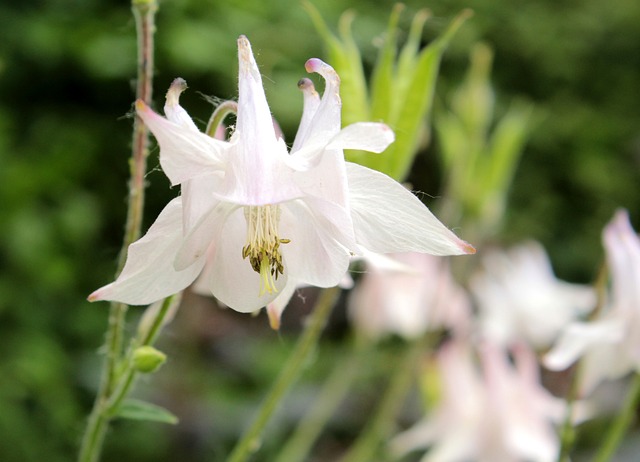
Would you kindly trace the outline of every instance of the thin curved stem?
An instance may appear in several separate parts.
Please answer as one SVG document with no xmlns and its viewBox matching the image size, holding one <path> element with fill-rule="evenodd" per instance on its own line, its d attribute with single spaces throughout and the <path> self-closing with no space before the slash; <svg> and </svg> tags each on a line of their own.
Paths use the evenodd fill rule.
<svg viewBox="0 0 640 462">
<path fill-rule="evenodd" d="M 246 462 L 259 445 L 261 435 L 269 420 L 287 391 L 297 379 L 309 355 L 317 344 L 321 333 L 338 298 L 340 290 L 337 286 L 322 291 L 302 335 L 299 339 L 291 355 L 264 400 L 252 424 L 235 447 L 226 462 Z"/>
<path fill-rule="evenodd" d="M 416 341 L 408 348 L 402 360 L 397 366 L 378 408 L 366 427 L 354 444 L 340 462 L 368 462 L 376 459 L 375 455 L 380 449 L 381 443 L 387 439 L 395 421 L 395 417 L 404 401 L 412 383 L 419 355 L 424 351 L 425 341 Z"/>
<path fill-rule="evenodd" d="M 336 364 L 331 375 L 326 381 L 318 396 L 314 401 L 312 406 L 308 411 L 276 458 L 274 462 L 301 462 L 305 460 L 321 432 L 342 401 L 362 366 L 363 353 L 369 351 L 370 342 L 354 342 L 351 352 Z"/>
<path fill-rule="evenodd" d="M 628 430 L 634 418 L 637 408 L 640 403 L 640 374 L 636 373 L 633 379 L 622 409 L 616 418 L 613 424 L 605 437 L 604 441 L 592 462 L 607 462 L 611 460 L 621 442 Z"/>
<path fill-rule="evenodd" d="M 106 402 L 114 389 L 117 379 L 117 368 L 122 356 L 123 335 L 127 305 L 120 303 L 111 303 L 106 338 L 107 352 L 100 385 L 83 437 L 78 460 L 82 462 L 96 462 L 99 458 L 109 420 L 106 410 Z M 130 177 L 127 219 L 123 244 L 120 254 L 117 272 L 118 275 L 123 268 L 128 247 L 139 237 L 144 203 L 144 176 L 146 172 L 146 159 L 148 155 L 149 138 L 147 129 L 137 116 L 134 127 L 132 156 L 130 160 Z M 150 104 L 152 92 L 153 64 L 153 36 L 155 29 L 155 15 L 158 3 L 154 0 L 132 0 L 132 8 L 136 21 L 136 28 L 138 40 L 138 75 L 137 98 Z"/>
</svg>

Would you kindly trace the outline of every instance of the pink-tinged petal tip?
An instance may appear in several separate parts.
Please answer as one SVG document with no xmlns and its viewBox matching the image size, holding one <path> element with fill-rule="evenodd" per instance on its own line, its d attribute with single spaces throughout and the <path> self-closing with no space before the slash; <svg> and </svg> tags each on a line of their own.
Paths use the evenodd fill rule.
<svg viewBox="0 0 640 462">
<path fill-rule="evenodd" d="M 145 102 L 140 99 L 137 99 L 135 103 L 135 108 L 138 113 L 150 111 L 150 109 L 146 104 Z"/>
<path fill-rule="evenodd" d="M 277 332 L 280 328 L 281 322 L 281 310 L 277 308 L 274 304 L 269 304 L 266 309 L 268 316 L 270 327 Z"/>
<path fill-rule="evenodd" d="M 460 246 L 460 247 L 463 251 L 466 254 L 471 255 L 476 253 L 476 248 L 464 241 L 461 241 Z"/>
<path fill-rule="evenodd" d="M 100 296 L 101 289 L 98 289 L 90 294 L 87 298 L 88 301 L 90 302 L 101 301 L 102 299 Z"/>
<path fill-rule="evenodd" d="M 307 60 L 305 64 L 305 68 L 307 72 L 311 73 L 315 72 L 319 72 L 323 65 L 326 65 L 323 61 L 317 58 L 312 58 L 308 60 Z"/>
<path fill-rule="evenodd" d="M 307 72 L 320 74 L 326 81 L 328 86 L 325 89 L 325 93 L 332 94 L 333 89 L 337 92 L 340 82 L 340 78 L 332 66 L 317 58 L 310 58 L 305 64 L 305 68 Z"/>
</svg>

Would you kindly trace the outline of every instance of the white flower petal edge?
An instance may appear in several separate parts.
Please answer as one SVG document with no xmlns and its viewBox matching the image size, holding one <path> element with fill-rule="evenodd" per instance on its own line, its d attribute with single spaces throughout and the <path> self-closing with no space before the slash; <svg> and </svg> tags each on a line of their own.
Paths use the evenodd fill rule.
<svg viewBox="0 0 640 462">
<path fill-rule="evenodd" d="M 605 344 L 613 344 L 622 340 L 624 333 L 624 326 L 619 319 L 609 319 L 591 323 L 587 323 L 577 322 L 569 325 L 556 344 L 543 358 L 543 363 L 549 370 L 562 370 L 567 368 L 571 365 L 581 356 L 592 347 Z"/>
<path fill-rule="evenodd" d="M 164 209 L 150 228 L 146 235 L 130 246 L 128 250 L 127 260 L 122 272 L 116 281 L 93 292 L 89 297 L 89 301 L 108 300 L 134 305 L 146 305 L 181 291 L 189 285 L 201 271 L 205 261 L 201 259 L 182 271 L 176 271 L 172 265 L 177 251 L 182 244 L 182 207 L 181 198 L 174 198 Z"/>
<path fill-rule="evenodd" d="M 363 150 L 375 153 L 379 153 L 383 151 L 395 140 L 395 136 L 392 130 L 386 125 L 381 123 L 367 122 L 359 122 L 350 125 L 341 130 L 327 145 L 325 149 L 352 149 Z"/>
<path fill-rule="evenodd" d="M 357 123 L 340 131 L 339 77 L 330 66 L 317 59 L 308 60 L 305 66 L 309 72 L 319 72 L 327 82 L 322 99 L 305 79 L 299 84 L 305 95 L 303 118 L 295 143 L 296 149 L 289 156 L 285 143 L 274 128 L 258 68 L 246 36 L 238 39 L 239 75 L 239 97 L 236 129 L 229 142 L 216 140 L 200 132 L 179 102 L 180 93 L 187 87 L 184 81 L 176 79 L 167 94 L 164 119 L 139 100 L 136 104 L 137 112 L 153 133 L 160 146 L 160 164 L 172 183 L 181 185 L 183 198 L 172 201 L 146 235 L 130 247 L 125 269 L 116 281 L 91 295 L 90 300 L 108 299 L 133 304 L 147 304 L 181 290 L 198 277 L 198 290 L 207 289 L 229 307 L 242 312 L 255 311 L 283 295 L 289 298 L 292 284 L 306 284 L 327 287 L 338 284 L 348 269 L 349 257 L 361 247 L 384 252 L 414 250 L 442 255 L 472 253 L 474 249 L 445 228 L 417 198 L 386 176 L 352 165 L 353 178 L 349 180 L 342 150 L 348 148 L 382 151 L 394 140 L 393 132 L 384 124 Z M 353 181 L 353 195 L 347 189 Z"/>
<path fill-rule="evenodd" d="M 206 173 L 212 173 L 223 168 L 225 152 L 228 148 L 228 143 L 216 140 L 183 124 L 177 124 L 157 114 L 143 102 L 139 100 L 136 104 L 136 111 L 147 126 L 153 133 L 161 147 L 160 162 L 163 170 L 174 186 Z"/>
<path fill-rule="evenodd" d="M 349 199 L 357 242 L 368 250 L 379 253 L 404 252 L 412 251 L 438 255 L 458 255 L 475 253 L 475 248 L 459 238 L 439 221 L 419 199 L 397 182 L 386 175 L 359 165 L 347 162 L 347 175 L 350 195 Z"/>
</svg>

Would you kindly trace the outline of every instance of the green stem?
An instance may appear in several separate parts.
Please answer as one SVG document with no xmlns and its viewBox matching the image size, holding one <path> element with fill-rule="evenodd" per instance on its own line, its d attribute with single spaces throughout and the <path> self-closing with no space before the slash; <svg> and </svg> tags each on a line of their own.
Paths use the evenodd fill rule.
<svg viewBox="0 0 640 462">
<path fill-rule="evenodd" d="M 567 411 L 565 419 L 562 426 L 560 437 L 561 441 L 561 445 L 557 461 L 560 462 L 570 462 L 569 456 L 575 440 L 575 430 L 573 422 L 574 403 L 578 395 L 579 382 L 578 380 L 580 364 L 579 362 L 571 373 L 569 388 L 566 398 L 567 404 Z"/>
<path fill-rule="evenodd" d="M 233 101 L 225 101 L 219 105 L 212 114 L 208 122 L 207 127 L 205 132 L 209 137 L 215 138 L 217 129 L 222 125 L 222 123 L 227 116 L 231 114 L 237 114 L 238 110 L 237 102 Z"/>
<path fill-rule="evenodd" d="M 78 461 L 83 462 L 94 462 L 99 460 L 101 449 L 108 426 L 109 418 L 106 414 L 106 402 L 114 389 L 117 379 L 117 368 L 122 354 L 123 334 L 127 305 L 120 303 L 111 303 L 106 338 L 107 351 L 100 386 L 83 436 Z M 131 176 L 129 190 L 127 219 L 123 244 L 119 259 L 117 274 L 121 272 L 125 262 L 127 249 L 140 235 L 144 198 L 144 179 L 149 140 L 147 129 L 137 116 L 134 127 L 132 156 L 130 162 Z M 155 29 L 155 14 L 157 10 L 156 0 L 132 0 L 132 7 L 135 18 L 138 41 L 138 76 L 137 97 L 149 104 L 151 100 L 153 69 L 153 36 Z"/>
<path fill-rule="evenodd" d="M 133 364 L 133 354 L 138 347 L 152 345 L 155 341 L 164 323 L 165 318 L 173 306 L 181 301 L 180 293 L 169 297 L 163 300 L 159 310 L 153 319 L 150 328 L 143 335 L 141 339 L 134 340 L 129 350 L 126 361 L 126 368 L 122 375 L 116 387 L 105 406 L 105 413 L 111 416 L 116 413 L 122 402 L 128 395 L 137 377 L 138 373 Z"/>
<path fill-rule="evenodd" d="M 334 287 L 322 291 L 303 334 L 298 341 L 293 352 L 273 385 L 264 400 L 253 423 L 243 436 L 227 459 L 227 462 L 245 462 L 259 446 L 261 433 L 285 394 L 299 376 L 301 370 L 309 355 L 317 344 L 321 333 L 337 300 L 340 292 L 340 288 Z"/>
<path fill-rule="evenodd" d="M 381 442 L 386 440 L 391 432 L 399 409 L 402 404 L 411 385 L 419 355 L 423 353 L 425 345 L 424 341 L 417 341 L 408 347 L 403 359 L 398 365 L 392 376 L 391 381 L 374 416 L 354 444 L 340 462 L 368 462 L 379 459 L 375 456 L 379 451 Z"/>
<path fill-rule="evenodd" d="M 640 402 L 640 373 L 636 373 L 634 377 L 624 403 L 624 405 L 606 436 L 598 452 L 592 462 L 606 462 L 611 460 L 632 422 L 638 406 Z"/>
<path fill-rule="evenodd" d="M 337 363 L 331 375 L 324 385 L 313 405 L 296 428 L 294 433 L 280 452 L 275 462 L 300 462 L 305 460 L 322 430 L 344 398 L 363 363 L 363 352 L 370 351 L 364 346 L 370 346 L 371 342 L 355 342 L 350 354 Z"/>
</svg>

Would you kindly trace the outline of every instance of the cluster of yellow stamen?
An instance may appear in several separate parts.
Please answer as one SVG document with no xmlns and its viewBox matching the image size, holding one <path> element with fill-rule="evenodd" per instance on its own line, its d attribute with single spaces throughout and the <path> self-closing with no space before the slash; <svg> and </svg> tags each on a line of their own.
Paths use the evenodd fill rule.
<svg viewBox="0 0 640 462">
<path fill-rule="evenodd" d="M 279 249 L 281 244 L 289 243 L 290 239 L 279 239 L 278 234 L 278 227 L 280 212 L 279 205 L 266 205 L 262 206 L 248 206 L 243 209 L 247 223 L 247 243 L 242 250 L 243 259 L 249 258 L 252 269 L 261 275 L 260 291 L 260 297 L 266 292 L 270 294 L 277 292 L 275 282 L 280 274 L 284 274 L 284 267 L 282 263 L 282 256 Z"/>
</svg>

